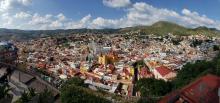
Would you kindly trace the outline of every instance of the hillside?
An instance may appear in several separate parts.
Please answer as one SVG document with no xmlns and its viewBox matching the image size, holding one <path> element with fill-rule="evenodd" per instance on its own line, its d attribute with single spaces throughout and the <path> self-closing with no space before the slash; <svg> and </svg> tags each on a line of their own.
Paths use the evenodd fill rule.
<svg viewBox="0 0 220 103">
<path fill-rule="evenodd" d="M 211 36 L 220 36 L 220 31 L 214 28 L 201 27 L 195 28 L 187 28 L 174 23 L 169 22 L 165 21 L 160 21 L 150 26 L 142 26 L 130 27 L 118 29 L 71 29 L 63 30 L 65 29 L 51 30 L 26 30 L 10 29 L 0 28 L 0 40 L 27 40 L 39 38 L 44 37 L 53 36 L 66 35 L 70 35 L 78 33 L 83 33 L 102 34 L 123 33 L 134 31 L 141 31 L 142 33 L 149 34 L 164 35 L 170 33 L 174 34 L 175 35 L 194 35 L 199 34 Z"/>
<path fill-rule="evenodd" d="M 194 35 L 199 34 L 211 36 L 220 36 L 220 32 L 217 29 L 213 28 L 202 27 L 194 28 L 187 28 L 171 22 L 164 21 L 160 21 L 158 22 L 157 22 L 150 26 L 144 26 L 130 27 L 121 29 L 120 32 L 128 32 L 136 30 L 140 30 L 140 31 L 145 33 L 148 34 L 164 35 L 165 34 L 171 33 L 175 35 Z"/>
</svg>

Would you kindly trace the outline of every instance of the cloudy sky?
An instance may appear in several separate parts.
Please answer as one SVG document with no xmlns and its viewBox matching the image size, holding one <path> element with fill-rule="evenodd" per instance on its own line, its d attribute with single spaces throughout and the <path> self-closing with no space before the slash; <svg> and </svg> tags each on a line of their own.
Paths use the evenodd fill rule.
<svg viewBox="0 0 220 103">
<path fill-rule="evenodd" d="M 50 29 L 65 29 L 88 28 L 94 28 L 98 29 L 105 28 L 120 28 L 141 25 L 150 25 L 158 21 L 169 21 L 177 23 L 188 27 L 192 27 L 203 26 L 212 27 L 216 28 L 220 30 L 220 0 L 0 0 L 0 28 L 20 29 L 27 30 L 33 29 L 36 30 L 43 29 L 41 30 Z"/>
</svg>

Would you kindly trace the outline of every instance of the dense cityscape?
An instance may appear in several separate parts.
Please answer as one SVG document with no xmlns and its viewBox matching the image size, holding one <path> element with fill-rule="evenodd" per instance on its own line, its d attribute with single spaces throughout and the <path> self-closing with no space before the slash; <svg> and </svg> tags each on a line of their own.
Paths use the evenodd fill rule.
<svg viewBox="0 0 220 103">
<path fill-rule="evenodd" d="M 7 15 L 0 16 L 0 21 L 4 22 L 0 27 L 0 103 L 220 103 L 220 39 L 219 22 L 209 18 L 196 12 L 192 12 L 184 7 L 182 14 L 171 9 L 161 8 L 157 8 L 143 1 L 142 2 L 126 0 L 102 0 L 103 11 L 107 8 L 116 8 L 115 12 L 108 11 L 108 13 L 113 14 L 123 9 L 127 14 L 122 18 L 118 19 L 106 19 L 98 16 L 94 21 L 90 14 L 76 22 L 69 18 L 63 14 L 56 15 L 50 14 L 43 16 L 29 11 L 25 16 L 25 12 L 11 16 L 11 19 L 16 17 L 18 21 L 4 23 L 11 20 L 2 19 L 4 17 L 10 18 L 11 12 L 17 12 L 20 10 L 32 8 L 33 10 L 40 7 L 29 6 L 33 0 L 4 0 L 0 2 L 0 13 L 4 14 L 7 10 Z M 24 26 L 19 25 L 19 17 L 23 19 Z M 17 11 L 9 6 L 19 5 Z M 142 23 L 143 19 L 149 23 Z M 96 5 L 101 4 L 91 4 Z"/>
<path fill-rule="evenodd" d="M 115 99 L 110 96 L 112 94 L 116 95 L 122 98 L 131 97 L 127 102 L 132 101 L 137 101 L 136 99 L 141 97 L 144 91 L 140 89 L 136 89 L 138 85 L 145 85 L 139 82 L 147 78 L 157 80 L 163 83 L 169 83 L 175 80 L 179 71 L 181 71 L 187 63 L 194 63 L 200 61 L 211 61 L 218 55 L 220 38 L 216 37 L 209 37 L 202 35 L 181 36 L 177 36 L 170 34 L 164 36 L 148 35 L 137 32 L 130 32 L 132 33 L 120 34 L 101 35 L 97 34 L 76 34 L 71 36 L 57 37 L 56 38 L 52 37 L 41 38 L 22 42 L 14 42 L 15 48 L 12 44 L 5 42 L 1 42 L 1 50 L 5 52 L 4 47 L 17 53 L 12 54 L 10 59 L 14 58 L 19 70 L 16 70 L 11 76 L 10 85 L 15 85 L 12 92 L 18 98 L 13 98 L 14 101 L 19 100 L 19 95 L 22 95 L 23 90 L 28 90 L 28 88 L 36 88 L 37 91 L 41 91 L 49 87 L 55 97 L 59 98 L 60 90 L 65 83 L 72 78 L 76 79 L 77 78 L 82 81 L 82 88 L 88 88 L 95 92 L 102 90 L 110 95 L 106 100 L 118 102 L 123 101 Z M 20 83 L 23 88 L 16 87 L 16 83 Z M 8 71 L 7 68 L 0 70 L 4 70 Z M 20 92 L 17 95 L 15 91 Z M 165 87 L 168 84 L 164 84 Z M 159 97 L 159 95 L 154 97 Z"/>
</svg>

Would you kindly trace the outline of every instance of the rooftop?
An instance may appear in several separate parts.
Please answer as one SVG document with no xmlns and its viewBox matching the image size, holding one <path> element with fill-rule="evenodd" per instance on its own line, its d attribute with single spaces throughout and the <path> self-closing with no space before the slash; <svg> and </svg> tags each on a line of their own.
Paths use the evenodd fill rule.
<svg viewBox="0 0 220 103">
<path fill-rule="evenodd" d="M 159 66 L 161 67 L 157 67 L 156 70 L 163 76 L 164 76 L 170 73 L 171 72 L 173 71 L 171 70 L 165 66 Z"/>
<path fill-rule="evenodd" d="M 182 90 L 175 91 L 169 94 L 163 98 L 160 102 L 161 103 L 167 102 L 170 103 L 188 102 L 191 103 L 217 103 L 219 102 L 218 91 L 219 87 L 220 89 L 220 77 L 219 77 L 212 75 L 209 74 L 209 75 L 204 76 L 195 81 L 181 89 Z"/>
</svg>

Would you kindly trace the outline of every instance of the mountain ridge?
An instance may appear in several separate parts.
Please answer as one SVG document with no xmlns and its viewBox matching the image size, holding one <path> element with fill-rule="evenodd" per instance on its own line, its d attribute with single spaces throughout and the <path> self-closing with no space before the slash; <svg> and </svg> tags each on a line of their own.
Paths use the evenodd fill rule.
<svg viewBox="0 0 220 103">
<path fill-rule="evenodd" d="M 203 26 L 198 27 L 194 28 L 188 28 L 172 22 L 164 21 L 159 21 L 149 26 L 140 26 L 128 27 L 116 29 L 89 29 L 85 28 L 81 29 L 66 29 L 46 30 L 24 30 L 14 29 L 0 28 L 0 40 L 26 40 L 44 37 L 60 35 L 69 35 L 79 33 L 87 33 L 102 34 L 121 33 L 126 33 L 134 31 L 139 31 L 146 34 L 165 35 L 169 33 L 171 33 L 175 35 L 193 35 L 200 34 L 210 36 L 220 36 L 220 31 L 215 28 L 210 28 Z"/>
<path fill-rule="evenodd" d="M 220 31 L 215 28 L 209 28 L 204 26 L 193 28 L 188 28 L 178 24 L 172 22 L 164 21 L 160 21 L 155 23 L 150 26 L 141 26 L 125 28 L 121 29 L 121 32 L 128 32 L 132 30 L 138 30 L 146 34 L 147 34 L 164 35 L 170 33 L 174 34 L 175 35 L 193 35 L 200 34 L 210 36 L 220 36 Z"/>
</svg>

